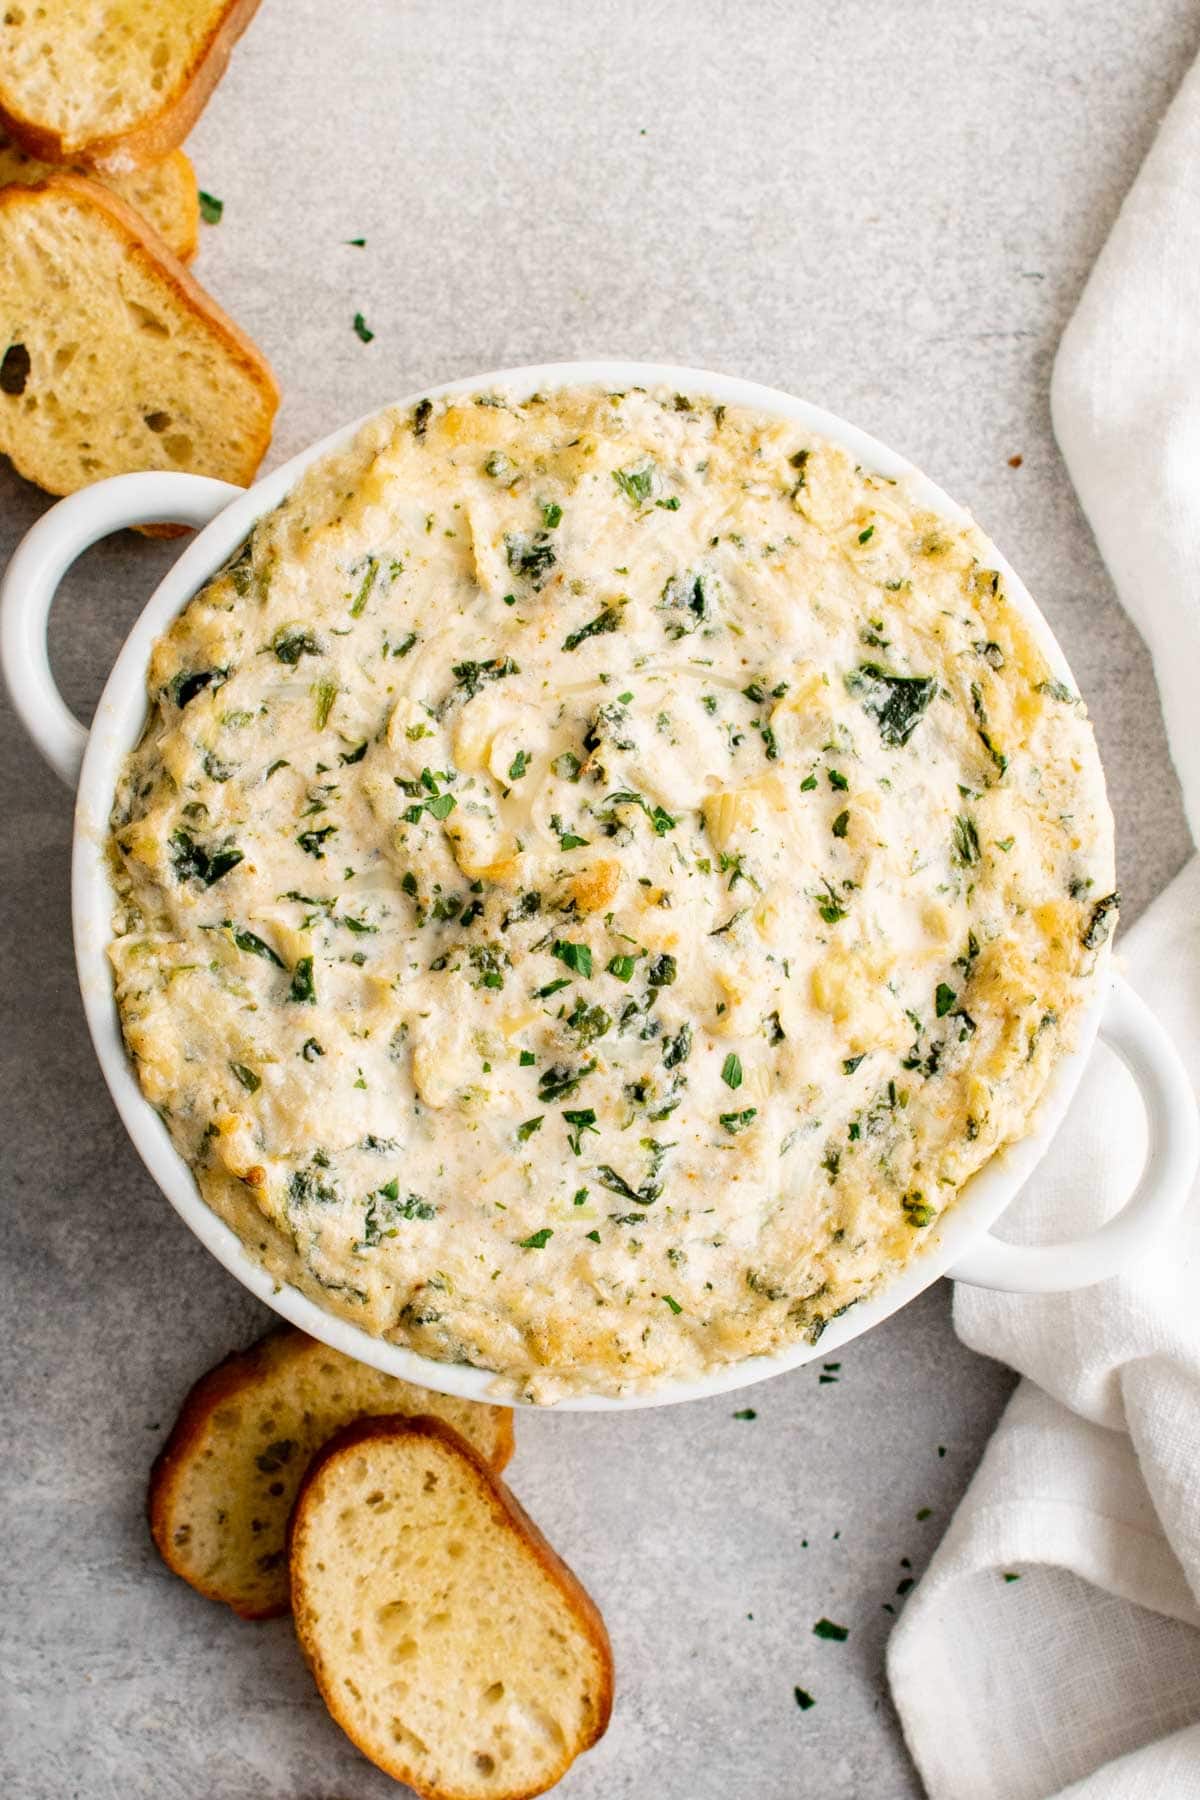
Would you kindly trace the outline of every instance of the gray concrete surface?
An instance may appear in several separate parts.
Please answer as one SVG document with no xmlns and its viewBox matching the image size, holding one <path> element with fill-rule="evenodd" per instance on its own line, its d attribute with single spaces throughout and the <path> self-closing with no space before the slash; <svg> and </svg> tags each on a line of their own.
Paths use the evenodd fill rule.
<svg viewBox="0 0 1200 1800">
<path fill-rule="evenodd" d="M 190 144 L 202 185 L 225 200 L 224 222 L 205 231 L 198 272 L 273 357 L 285 391 L 273 461 L 355 415 L 428 382 L 538 357 L 602 353 L 679 360 L 781 384 L 839 410 L 910 454 L 974 510 L 1025 574 L 1065 645 L 1096 718 L 1120 831 L 1121 879 L 1132 917 L 1182 862 L 1188 844 L 1145 651 L 1118 609 L 1053 444 L 1045 394 L 1056 339 L 1200 32 L 1191 0 L 1020 0 L 1001 8 L 944 0 L 850 0 L 824 8 L 788 0 L 490 0 L 267 0 Z M 67 935 L 70 802 L 5 713 L 0 717 L 3 1057 L 3 1602 L 0 1608 L 0 1792 L 14 1800 L 368 1800 L 397 1790 L 350 1748 L 319 1705 L 284 1621 L 248 1627 L 201 1600 L 157 1564 L 140 1513 L 147 1468 L 186 1386 L 215 1358 L 254 1335 L 266 1318 L 186 1232 L 141 1170 L 102 1087 L 83 1028 Z M 513 1484 L 600 1601 L 615 1640 L 619 1691 L 610 1735 L 563 1783 L 572 1800 L 898 1800 L 919 1793 L 882 1680 L 882 1652 L 901 1581 L 920 1572 L 966 1484 L 1010 1388 L 1010 1375 L 957 1345 L 943 1287 L 841 1354 L 836 1382 L 808 1368 L 737 1399 L 621 1418 L 521 1416 Z M 173 552 L 130 536 L 97 547 L 70 578 L 52 622 L 53 655 L 67 696 L 86 714 L 123 635 Z M 6 555 L 45 500 L 0 470 L 0 554 Z M 842 1644 L 812 1637 L 823 1614 L 851 1628 Z M 351 329 L 360 309 L 376 336 L 364 346 Z"/>
</svg>

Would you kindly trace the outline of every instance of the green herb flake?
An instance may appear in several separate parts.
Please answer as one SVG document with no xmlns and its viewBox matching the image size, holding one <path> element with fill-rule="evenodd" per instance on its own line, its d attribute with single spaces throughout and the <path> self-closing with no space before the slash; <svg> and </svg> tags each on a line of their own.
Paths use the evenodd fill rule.
<svg viewBox="0 0 1200 1800">
<path fill-rule="evenodd" d="M 864 545 L 868 543 L 874 535 L 875 527 L 872 525 L 867 527 L 858 534 L 857 540 L 860 545 Z"/>
<path fill-rule="evenodd" d="M 554 941 L 551 954 L 574 972 L 588 978 L 593 974 L 591 947 L 584 943 L 576 943 L 559 939 Z"/>
<path fill-rule="evenodd" d="M 508 780 L 513 783 L 522 778 L 529 768 L 531 760 L 525 751 L 522 749 L 517 751 L 508 771 Z"/>
<path fill-rule="evenodd" d="M 235 928 L 233 932 L 233 939 L 236 946 L 242 952 L 255 955 L 271 962 L 281 969 L 285 966 L 282 960 L 271 947 L 260 937 L 248 930 L 239 930 Z"/>
<path fill-rule="evenodd" d="M 725 1131 L 731 1135 L 736 1135 L 748 1128 L 757 1115 L 757 1109 L 752 1107 L 739 1112 L 725 1113 L 719 1115 L 719 1121 Z"/>
<path fill-rule="evenodd" d="M 743 1081 L 743 1069 L 740 1059 L 736 1053 L 730 1052 L 725 1059 L 722 1069 L 722 1079 L 729 1088 L 735 1090 L 741 1086 Z"/>
<path fill-rule="evenodd" d="M 539 1130 L 544 1121 L 544 1115 L 539 1115 L 522 1123 L 517 1130 L 517 1137 L 519 1142 L 526 1142 Z"/>
<path fill-rule="evenodd" d="M 957 998 L 957 993 L 945 983 L 939 983 L 935 992 L 935 1008 L 937 1018 L 944 1018 L 956 1004 Z"/>
<path fill-rule="evenodd" d="M 547 530 L 555 529 L 561 522 L 563 515 L 562 506 L 555 502 L 543 503 L 541 507 L 544 525 Z"/>
<path fill-rule="evenodd" d="M 640 469 L 621 469 L 613 471 L 613 479 L 619 489 L 635 507 L 639 507 L 651 497 L 654 478 L 654 464 L 648 464 Z"/>
<path fill-rule="evenodd" d="M 976 827 L 973 821 L 966 815 L 960 815 L 955 819 L 951 837 L 951 848 L 952 860 L 961 867 L 968 867 L 977 864 L 980 859 L 980 846 Z"/>
<path fill-rule="evenodd" d="M 564 651 L 571 652 L 577 649 L 581 643 L 592 637 L 614 632 L 618 629 L 620 621 L 620 609 L 616 607 L 605 607 L 597 616 L 566 636 L 561 646 Z"/>
<path fill-rule="evenodd" d="M 845 1642 L 849 1635 L 849 1628 L 833 1622 L 823 1617 L 817 1621 L 813 1628 L 813 1634 L 822 1639 L 830 1641 Z"/>
<path fill-rule="evenodd" d="M 552 1228 L 544 1227 L 533 1233 L 526 1239 L 520 1241 L 519 1247 L 530 1250 L 540 1250 L 545 1248 L 550 1239 L 554 1234 Z"/>
<path fill-rule="evenodd" d="M 290 1002 L 301 1003 L 316 1003 L 316 995 L 314 972 L 314 959 L 311 955 L 299 959 L 294 967 L 292 981 L 287 997 Z"/>
<path fill-rule="evenodd" d="M 832 824 L 832 832 L 835 838 L 841 840 L 846 838 L 849 825 L 850 815 L 848 810 L 844 810 L 837 815 Z"/>
<path fill-rule="evenodd" d="M 732 1415 L 735 1420 L 741 1420 L 746 1421 L 756 1419 L 758 1415 L 755 1409 L 748 1407 L 737 1411 Z"/>
<path fill-rule="evenodd" d="M 682 1314 L 683 1308 L 671 1295 L 663 1295 L 662 1298 L 674 1315 Z"/>
<path fill-rule="evenodd" d="M 796 1685 L 794 1689 L 795 1702 L 801 1711 L 806 1711 L 815 1706 L 816 1702 L 813 1696 L 806 1690 Z"/>
<path fill-rule="evenodd" d="M 636 966 L 636 959 L 626 954 L 619 954 L 612 957 L 606 966 L 606 971 L 622 982 L 628 982 L 633 976 Z"/>
<path fill-rule="evenodd" d="M 231 1062 L 230 1067 L 234 1075 L 241 1085 L 251 1094 L 257 1092 L 262 1085 L 260 1077 L 253 1071 L 242 1064 L 235 1062 Z"/>
<path fill-rule="evenodd" d="M 214 226 L 220 223 L 223 215 L 224 205 L 223 200 L 203 190 L 198 190 L 198 197 L 200 215 L 205 223 Z"/>
<path fill-rule="evenodd" d="M 355 312 L 353 323 L 353 329 L 362 343 L 367 344 L 373 340 L 375 334 L 367 325 L 362 312 Z"/>
</svg>

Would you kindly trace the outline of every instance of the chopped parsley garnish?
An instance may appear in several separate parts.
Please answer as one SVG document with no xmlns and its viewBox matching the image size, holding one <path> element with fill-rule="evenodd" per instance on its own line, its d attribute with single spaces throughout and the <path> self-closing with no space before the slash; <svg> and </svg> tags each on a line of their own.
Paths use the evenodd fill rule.
<svg viewBox="0 0 1200 1800">
<path fill-rule="evenodd" d="M 569 633 L 562 643 L 562 650 L 569 652 L 574 651 L 581 643 L 592 637 L 616 631 L 619 626 L 621 613 L 619 608 L 610 606 L 603 609 L 600 614 L 577 629 Z"/>
<path fill-rule="evenodd" d="M 748 1127 L 757 1115 L 757 1109 L 752 1107 L 739 1112 L 724 1113 L 719 1116 L 720 1125 L 731 1135 L 737 1135 Z"/>
<path fill-rule="evenodd" d="M 543 502 L 541 507 L 544 527 L 548 530 L 556 528 L 561 522 L 563 515 L 562 506 L 555 502 Z"/>
<path fill-rule="evenodd" d="M 543 1227 L 525 1239 L 520 1241 L 519 1247 L 524 1249 L 537 1250 L 545 1248 L 550 1239 L 554 1235 L 552 1229 L 548 1227 Z"/>
<path fill-rule="evenodd" d="M 957 1000 L 957 993 L 945 983 L 938 983 L 935 993 L 935 1005 L 936 1015 L 939 1019 L 945 1017 L 955 1005 Z"/>
<path fill-rule="evenodd" d="M 858 697 L 864 709 L 877 725 L 883 742 L 892 747 L 902 747 L 907 744 L 938 691 L 936 677 L 900 675 L 874 663 L 862 664 L 845 678 L 847 689 Z"/>
<path fill-rule="evenodd" d="M 367 326 L 364 316 L 361 312 L 356 312 L 353 321 L 353 329 L 362 343 L 367 344 L 373 340 L 375 333 Z"/>
<path fill-rule="evenodd" d="M 515 782 L 523 777 L 530 765 L 530 758 L 522 748 L 517 752 L 508 770 L 508 781 Z"/>
<path fill-rule="evenodd" d="M 522 1123 L 517 1130 L 517 1137 L 519 1142 L 526 1142 L 539 1130 L 544 1121 L 544 1115 L 539 1115 Z"/>
<path fill-rule="evenodd" d="M 432 400 L 424 398 L 414 407 L 413 420 L 413 431 L 415 436 L 420 437 L 424 436 L 432 413 Z"/>
<path fill-rule="evenodd" d="M 817 1621 L 813 1628 L 813 1634 L 825 1640 L 841 1642 L 845 1641 L 849 1635 L 849 1629 L 824 1617 Z"/>
<path fill-rule="evenodd" d="M 636 966 L 636 958 L 626 954 L 613 955 L 606 966 L 607 972 L 622 982 L 628 982 L 633 976 Z"/>
<path fill-rule="evenodd" d="M 834 820 L 832 826 L 832 833 L 836 839 L 845 839 L 847 835 L 850 817 L 849 810 L 842 810 Z"/>
<path fill-rule="evenodd" d="M 980 861 L 980 848 L 976 826 L 968 816 L 959 815 L 955 820 L 952 830 L 951 848 L 953 861 L 963 867 L 972 866 Z"/>
<path fill-rule="evenodd" d="M 863 1053 L 844 1060 L 842 1065 L 844 1074 L 849 1075 L 853 1074 L 865 1059 L 865 1053 Z"/>
<path fill-rule="evenodd" d="M 600 1243 L 600 1233 L 596 1230 L 592 1230 L 585 1234 L 588 1239 L 598 1244 Z"/>
<path fill-rule="evenodd" d="M 912 1191 L 904 1195 L 901 1200 L 901 1206 L 907 1223 L 914 1228 L 923 1228 L 929 1225 L 935 1216 L 934 1208 L 929 1205 L 919 1191 Z"/>
<path fill-rule="evenodd" d="M 683 1308 L 671 1295 L 663 1295 L 662 1298 L 673 1314 L 678 1315 L 682 1313 Z"/>
<path fill-rule="evenodd" d="M 868 543 L 874 535 L 875 527 L 872 525 L 867 527 L 859 533 L 857 541 L 860 545 L 864 545 Z"/>
<path fill-rule="evenodd" d="M 314 974 L 314 959 L 311 955 L 299 959 L 294 967 L 291 985 L 287 997 L 290 1002 L 303 1003 L 315 1003 L 316 997 Z"/>
<path fill-rule="evenodd" d="M 824 885 L 824 892 L 819 892 L 813 896 L 821 918 L 828 925 L 836 924 L 848 916 L 847 910 L 840 903 L 831 885 L 826 881 Z"/>
<path fill-rule="evenodd" d="M 617 486 L 635 507 L 639 507 L 651 497 L 654 478 L 654 464 L 648 464 L 640 469 L 621 469 L 613 471 L 613 479 Z"/>
<path fill-rule="evenodd" d="M 753 1420 L 757 1418 L 757 1413 L 755 1409 L 748 1407 L 737 1411 L 732 1415 L 735 1420 Z"/>
<path fill-rule="evenodd" d="M 208 192 L 199 190 L 197 195 L 201 217 L 206 224 L 215 225 L 220 223 L 223 215 L 224 201 Z"/>
<path fill-rule="evenodd" d="M 364 610 L 379 569 L 378 558 L 373 555 L 367 555 L 362 564 L 356 565 L 351 573 L 358 573 L 359 569 L 363 570 L 361 581 L 350 606 L 350 616 L 359 618 Z"/>
<path fill-rule="evenodd" d="M 569 1138 L 572 1150 L 575 1155 L 580 1155 L 582 1136 L 585 1131 L 598 1132 L 595 1110 L 589 1108 L 584 1109 L 564 1109 L 563 1118 L 569 1129 Z M 583 1205 L 587 1199 L 588 1191 L 586 1187 L 576 1191 L 573 1201 L 573 1205 Z"/>
<path fill-rule="evenodd" d="M 251 1094 L 257 1091 L 261 1086 L 261 1079 L 256 1073 L 240 1063 L 232 1062 L 230 1067 L 234 1075 L 242 1086 Z"/>
<path fill-rule="evenodd" d="M 591 949 L 586 943 L 576 943 L 559 939 L 555 941 L 552 947 L 552 955 L 573 971 L 585 977 L 591 977 L 593 970 Z"/>
<path fill-rule="evenodd" d="M 838 770 L 831 768 L 826 771 L 831 787 L 839 791 L 848 791 L 849 785 L 848 778 Z"/>
<path fill-rule="evenodd" d="M 327 680 L 322 680 L 314 687 L 315 711 L 315 721 L 318 730 L 324 729 L 327 723 L 338 692 L 337 684 Z"/>
<path fill-rule="evenodd" d="M 282 960 L 271 947 L 260 937 L 248 930 L 239 930 L 235 928 L 233 932 L 233 939 L 237 948 L 245 953 L 255 955 L 270 961 L 280 968 L 286 967 Z"/>
<path fill-rule="evenodd" d="M 536 1057 L 533 1052 L 526 1050 L 521 1050 L 519 1057 L 519 1066 L 524 1067 L 534 1066 L 536 1062 Z"/>
<path fill-rule="evenodd" d="M 740 1059 L 736 1053 L 731 1052 L 726 1056 L 722 1069 L 722 1079 L 729 1088 L 735 1090 L 741 1086 L 743 1081 L 743 1069 Z"/>
<path fill-rule="evenodd" d="M 648 982 L 653 989 L 671 985 L 675 982 L 677 974 L 676 958 L 668 953 L 663 953 L 651 960 L 648 969 Z"/>
<path fill-rule="evenodd" d="M 814 1697 L 806 1690 L 796 1685 L 794 1689 L 794 1697 L 797 1705 L 803 1712 L 811 1709 L 816 1703 Z"/>
<path fill-rule="evenodd" d="M 578 757 L 570 750 L 563 752 L 552 761 L 551 768 L 554 775 L 560 779 L 574 782 L 578 780 L 583 765 Z"/>
<path fill-rule="evenodd" d="M 676 1036 L 664 1040 L 662 1064 L 669 1069 L 674 1068 L 686 1060 L 690 1054 L 692 1043 L 692 1033 L 690 1025 L 685 1020 Z"/>
<path fill-rule="evenodd" d="M 639 807 L 649 819 L 657 836 L 663 836 L 675 827 L 678 821 L 660 805 L 651 806 L 640 793 L 630 790 L 621 790 L 607 796 L 604 805 L 609 808 L 614 808 L 622 805 L 633 804 Z"/>
</svg>

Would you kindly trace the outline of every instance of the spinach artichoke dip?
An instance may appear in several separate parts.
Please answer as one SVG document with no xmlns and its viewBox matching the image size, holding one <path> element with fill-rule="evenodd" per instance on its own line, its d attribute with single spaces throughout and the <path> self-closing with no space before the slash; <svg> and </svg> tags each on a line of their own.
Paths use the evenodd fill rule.
<svg viewBox="0 0 1200 1800">
<path fill-rule="evenodd" d="M 790 422 L 684 395 L 579 387 L 523 398 L 490 393 L 383 414 L 309 471 L 154 648 L 145 734 L 125 765 L 112 816 L 116 998 L 141 1083 L 212 1206 L 270 1271 L 374 1335 L 497 1373 L 497 1392 L 547 1402 L 576 1391 L 620 1394 L 807 1340 L 917 1254 L 971 1173 L 1028 1129 L 1052 1067 L 1069 1041 L 1115 917 L 1111 819 L 1084 705 L 1049 669 L 976 531 L 922 510 L 905 490 Z"/>
</svg>

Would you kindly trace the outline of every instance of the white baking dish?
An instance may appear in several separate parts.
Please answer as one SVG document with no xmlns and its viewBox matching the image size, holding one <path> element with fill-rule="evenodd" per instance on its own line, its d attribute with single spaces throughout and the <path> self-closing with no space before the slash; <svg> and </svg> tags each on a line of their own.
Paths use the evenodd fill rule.
<svg viewBox="0 0 1200 1800">
<path fill-rule="evenodd" d="M 143 1097 L 124 1048 L 106 955 L 113 899 L 104 849 L 114 788 L 123 759 L 140 737 L 146 714 L 145 674 L 152 645 L 184 605 L 240 544 L 258 518 L 281 502 L 307 466 L 354 435 L 360 420 L 307 449 L 246 492 L 216 481 L 172 473 L 132 474 L 99 483 L 53 506 L 19 545 L 0 588 L 3 666 L 13 704 L 45 759 L 77 791 L 72 882 L 76 958 L 88 1024 L 105 1079 L 140 1156 L 170 1203 L 225 1267 L 271 1308 L 319 1339 L 369 1364 L 440 1391 L 489 1399 L 490 1371 L 434 1361 L 362 1332 L 291 1287 L 277 1285 L 206 1205 L 159 1117 Z M 1059 1063 L 1029 1136 L 988 1163 L 968 1184 L 914 1260 L 878 1293 L 831 1324 L 817 1346 L 802 1342 L 779 1354 L 722 1367 L 698 1380 L 669 1383 L 624 1397 L 577 1396 L 559 1403 L 571 1409 L 616 1409 L 665 1404 L 732 1390 L 830 1353 L 892 1313 L 942 1275 L 1015 1292 L 1053 1292 L 1084 1286 L 1110 1276 L 1141 1253 L 1172 1221 L 1191 1189 L 1200 1141 L 1192 1091 L 1173 1047 L 1147 1008 L 1108 967 L 1106 950 L 1095 998 L 1081 1022 L 1076 1049 Z M 1033 1172 L 1067 1109 L 1098 1035 L 1122 1056 L 1140 1086 L 1147 1112 L 1149 1152 L 1140 1183 L 1122 1211 L 1089 1237 L 1067 1243 L 1018 1247 L 989 1230 Z M 88 734 L 68 711 L 53 681 L 46 653 L 46 626 L 53 595 L 66 569 L 86 546 L 131 522 L 176 521 L 202 527 L 149 600 L 113 667 Z M 844 446 L 857 460 L 889 476 L 908 476 L 923 504 L 961 521 L 965 511 L 887 447 L 828 412 L 767 387 L 691 369 L 613 361 L 549 365 L 478 375 L 412 396 L 405 402 L 499 387 L 525 393 L 574 382 L 601 382 L 612 388 L 661 385 L 786 417 Z M 1075 686 L 1062 652 L 1014 569 L 990 546 L 1011 601 L 1020 609 L 1058 678 Z"/>
</svg>

